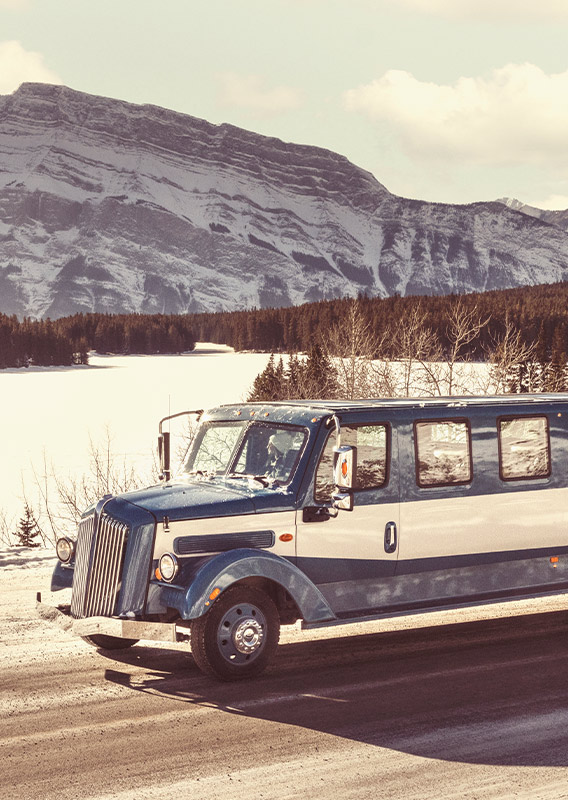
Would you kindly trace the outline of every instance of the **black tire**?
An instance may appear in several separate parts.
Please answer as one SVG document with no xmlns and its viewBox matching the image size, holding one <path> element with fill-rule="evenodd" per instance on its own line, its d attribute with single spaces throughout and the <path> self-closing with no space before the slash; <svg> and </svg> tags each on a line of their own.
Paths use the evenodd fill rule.
<svg viewBox="0 0 568 800">
<path fill-rule="evenodd" d="M 225 681 L 239 680 L 257 675 L 264 670 L 275 653 L 279 641 L 280 623 L 278 611 L 272 599 L 264 592 L 255 588 L 236 585 L 224 591 L 205 615 L 193 621 L 191 627 L 191 649 L 195 662 L 202 672 Z"/>
<path fill-rule="evenodd" d="M 107 650 L 119 650 L 129 648 L 136 644 L 139 640 L 133 639 L 128 639 L 101 634 L 88 635 L 80 637 L 87 643 L 94 647 Z"/>
</svg>

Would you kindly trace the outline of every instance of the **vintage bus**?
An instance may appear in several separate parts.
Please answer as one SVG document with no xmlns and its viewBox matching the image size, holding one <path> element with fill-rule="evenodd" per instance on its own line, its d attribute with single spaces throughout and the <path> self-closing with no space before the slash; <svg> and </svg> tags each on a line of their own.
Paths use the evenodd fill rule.
<svg viewBox="0 0 568 800">
<path fill-rule="evenodd" d="M 568 398 L 563 394 L 481 397 L 231 404 L 197 414 L 200 422 L 182 467 L 172 477 L 169 461 L 169 436 L 160 423 L 160 449 L 164 481 L 156 486 L 102 499 L 82 515 L 76 541 L 63 536 L 57 543 L 58 562 L 52 576 L 52 590 L 72 587 L 70 605 L 58 608 L 73 619 L 73 631 L 95 646 L 109 650 L 129 647 L 141 640 L 190 640 L 194 660 L 204 672 L 226 681 L 258 674 L 275 654 L 281 625 L 298 621 L 307 628 L 566 592 L 568 585 Z"/>
</svg>

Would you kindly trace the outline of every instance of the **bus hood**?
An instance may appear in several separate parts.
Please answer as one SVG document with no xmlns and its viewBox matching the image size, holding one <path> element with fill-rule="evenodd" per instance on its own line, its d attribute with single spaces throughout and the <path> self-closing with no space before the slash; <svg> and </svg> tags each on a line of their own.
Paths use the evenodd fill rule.
<svg viewBox="0 0 568 800">
<path fill-rule="evenodd" d="M 242 515 L 255 513 L 256 509 L 250 493 L 244 484 L 242 488 L 229 486 L 225 482 L 203 481 L 191 482 L 163 484 L 123 494 L 120 498 L 138 506 L 151 513 L 160 521 L 167 516 L 170 521 Z"/>
</svg>

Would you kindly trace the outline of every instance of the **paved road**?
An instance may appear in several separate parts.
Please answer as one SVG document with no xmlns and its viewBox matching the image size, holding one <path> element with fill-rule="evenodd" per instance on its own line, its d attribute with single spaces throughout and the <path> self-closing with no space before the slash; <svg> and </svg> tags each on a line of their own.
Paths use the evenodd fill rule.
<svg viewBox="0 0 568 800">
<path fill-rule="evenodd" d="M 151 797 L 243 800 L 299 798 L 441 800 L 472 798 L 568 799 L 568 615 L 555 612 L 310 641 L 303 632 L 288 632 L 270 672 L 250 683 L 216 684 L 201 675 L 182 646 L 173 651 L 140 645 L 117 656 L 95 651 L 62 631 L 50 640 L 43 633 L 36 650 L 15 651 L 0 663 L 1 720 L 0 755 L 3 770 L 0 798 L 39 800 L 111 797 L 120 800 L 143 800 Z"/>
</svg>

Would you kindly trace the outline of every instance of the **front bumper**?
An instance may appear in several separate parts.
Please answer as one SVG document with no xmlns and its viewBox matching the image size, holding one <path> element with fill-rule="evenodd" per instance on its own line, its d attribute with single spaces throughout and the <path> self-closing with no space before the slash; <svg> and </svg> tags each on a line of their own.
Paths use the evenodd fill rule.
<svg viewBox="0 0 568 800">
<path fill-rule="evenodd" d="M 97 634 L 103 634 L 119 638 L 158 641 L 175 642 L 187 640 L 187 629 L 183 632 L 177 630 L 175 623 L 164 623 L 125 619 L 114 617 L 102 617 L 98 616 L 76 619 L 70 616 L 70 605 L 53 606 L 43 603 L 41 599 L 41 593 L 37 593 L 36 612 L 43 619 L 56 624 L 78 636 L 89 636 Z"/>
</svg>

